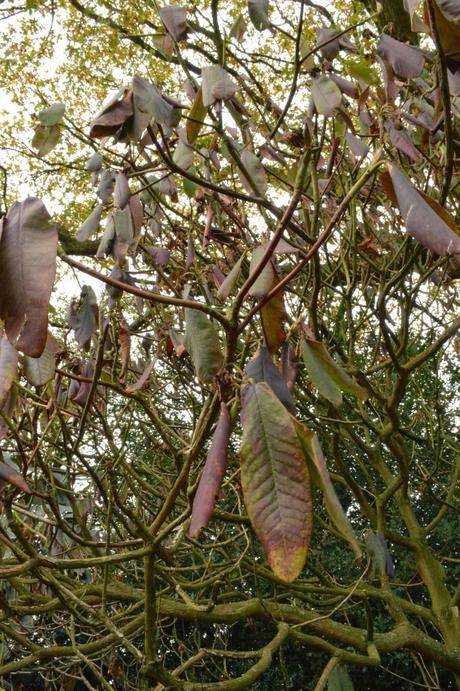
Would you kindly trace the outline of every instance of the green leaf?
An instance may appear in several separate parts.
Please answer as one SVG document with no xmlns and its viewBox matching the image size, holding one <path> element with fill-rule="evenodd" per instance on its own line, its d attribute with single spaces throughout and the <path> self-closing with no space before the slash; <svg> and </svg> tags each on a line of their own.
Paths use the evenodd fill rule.
<svg viewBox="0 0 460 691">
<path fill-rule="evenodd" d="M 302 350 L 304 362 L 311 380 L 313 384 L 326 399 L 336 406 L 340 406 L 342 402 L 342 391 L 353 394 L 362 400 L 367 400 L 368 394 L 366 390 L 354 382 L 349 376 L 332 358 L 326 349 L 325 345 L 321 342 L 316 341 L 309 330 L 303 327 L 304 338 L 302 340 Z"/>
<path fill-rule="evenodd" d="M 48 108 L 39 112 L 38 117 L 41 125 L 48 126 L 52 126 L 59 125 L 63 118 L 65 110 L 65 104 L 58 102 L 54 103 Z"/>
<path fill-rule="evenodd" d="M 268 0 L 248 0 L 248 10 L 251 21 L 256 30 L 261 31 L 270 28 L 270 22 L 268 16 L 269 4 Z"/>
<path fill-rule="evenodd" d="M 36 198 L 30 197 L 23 202 L 14 202 L 6 217 L 0 248 L 0 318 L 4 319 L 6 333 L 11 343 L 19 350 L 32 357 L 40 356 L 46 344 L 48 328 L 48 308 L 56 270 L 57 230 L 50 222 L 50 217 L 42 201 Z"/>
<path fill-rule="evenodd" d="M 217 293 L 218 300 L 224 301 L 229 296 L 237 282 L 240 274 L 242 265 L 245 256 L 244 252 L 234 265 L 230 272 L 221 284 Z"/>
<path fill-rule="evenodd" d="M 269 260 L 256 280 L 248 291 L 249 296 L 254 297 L 264 297 L 269 292 L 273 285 L 275 274 L 272 262 Z M 267 246 L 263 245 L 254 249 L 251 256 L 250 269 L 249 276 L 253 274 L 265 252 Z"/>
<path fill-rule="evenodd" d="M 45 156 L 55 148 L 61 139 L 61 132 L 60 127 L 56 125 L 52 126 L 48 126 L 38 125 L 35 129 L 35 133 L 32 142 L 32 147 L 36 149 L 39 157 Z"/>
<path fill-rule="evenodd" d="M 258 196 L 262 196 L 266 193 L 267 187 L 266 173 L 264 167 L 258 157 L 254 153 L 247 149 L 245 149 L 241 154 L 241 161 L 250 177 L 251 181 L 239 170 L 238 171 L 239 177 L 244 188 L 251 194 L 257 194 Z"/>
<path fill-rule="evenodd" d="M 204 119 L 207 113 L 207 108 L 203 105 L 202 88 L 200 87 L 197 92 L 193 103 L 188 115 L 186 126 L 187 140 L 192 145 L 197 138 L 202 127 Z"/>
<path fill-rule="evenodd" d="M 275 353 L 285 341 L 285 331 L 283 326 L 286 316 L 284 302 L 283 291 L 279 290 L 260 310 L 260 316 L 266 344 L 271 354 Z M 275 270 L 272 288 L 280 282 Z"/>
<path fill-rule="evenodd" d="M 223 363 L 223 356 L 220 347 L 219 335 L 213 324 L 203 312 L 187 307 L 185 311 L 186 321 L 185 346 L 191 357 L 197 378 L 203 383 L 210 383 L 221 368 Z"/>
<path fill-rule="evenodd" d="M 354 691 L 354 687 L 350 677 L 346 668 L 342 665 L 338 665 L 333 669 L 329 675 L 328 680 L 328 684 L 327 691 Z"/>
<path fill-rule="evenodd" d="M 311 94 L 315 107 L 318 113 L 327 116 L 331 116 L 340 105 L 342 100 L 342 95 L 340 90 L 333 80 L 324 75 L 320 77 L 312 79 Z"/>
<path fill-rule="evenodd" d="M 309 476 L 302 449 L 294 425 L 294 419 L 266 383 L 245 386 L 242 401 L 243 434 L 240 452 L 241 460 L 241 479 L 245 504 L 254 530 L 264 547 L 270 567 L 281 580 L 291 582 L 297 578 L 305 563 L 312 530 L 312 509 Z"/>
<path fill-rule="evenodd" d="M 299 441 L 303 449 L 310 473 L 313 481 L 319 488 L 323 494 L 324 501 L 326 509 L 331 520 L 337 529 L 345 538 L 350 544 L 357 560 L 361 560 L 361 550 L 358 544 L 351 526 L 336 494 L 316 435 L 303 425 L 300 421 L 295 420 L 295 426 Z"/>
</svg>

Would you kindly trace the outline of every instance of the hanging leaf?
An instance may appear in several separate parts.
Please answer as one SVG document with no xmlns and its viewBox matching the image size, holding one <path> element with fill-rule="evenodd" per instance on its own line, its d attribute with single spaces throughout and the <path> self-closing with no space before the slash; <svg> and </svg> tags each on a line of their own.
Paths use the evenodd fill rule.
<svg viewBox="0 0 460 691">
<path fill-rule="evenodd" d="M 23 476 L 14 469 L 8 465 L 0 461 L 0 489 L 4 487 L 5 483 L 13 485 L 22 491 L 28 494 L 32 494 L 32 490 L 31 490 Z"/>
<path fill-rule="evenodd" d="M 100 152 L 95 152 L 90 158 L 87 162 L 86 166 L 86 170 L 90 172 L 97 172 L 101 170 L 103 163 L 103 157 Z"/>
<path fill-rule="evenodd" d="M 246 386 L 242 402 L 243 435 L 240 452 L 241 460 L 241 480 L 245 503 L 252 526 L 264 547 L 269 564 L 277 577 L 287 582 L 294 582 L 304 566 L 312 531 L 312 510 L 309 477 L 301 446 L 294 427 L 294 419 L 266 383 Z"/>
<path fill-rule="evenodd" d="M 222 301 L 225 301 L 231 293 L 237 282 L 240 274 L 243 261 L 245 257 L 245 253 L 244 252 L 234 265 L 229 274 L 225 278 L 219 288 L 217 294 L 217 298 Z"/>
<path fill-rule="evenodd" d="M 41 125 L 46 126 L 52 126 L 59 125 L 62 121 L 64 115 L 65 109 L 65 105 L 59 102 L 55 102 L 50 107 L 39 112 L 38 117 Z"/>
<path fill-rule="evenodd" d="M 101 203 L 96 205 L 91 213 L 83 223 L 80 227 L 77 233 L 77 240 L 83 242 L 89 239 L 94 233 L 98 231 L 100 224 L 103 208 L 103 204 Z"/>
<path fill-rule="evenodd" d="M 33 358 L 26 356 L 24 360 L 24 376 L 31 385 L 36 386 L 41 386 L 47 383 L 54 377 L 56 364 L 56 356 L 62 349 L 51 334 L 48 334 L 46 345 L 43 352 L 39 358 Z"/>
<path fill-rule="evenodd" d="M 324 75 L 320 77 L 312 79 L 311 95 L 316 109 L 318 113 L 327 116 L 331 116 L 340 105 L 342 100 L 342 95 L 340 90 L 333 80 Z"/>
<path fill-rule="evenodd" d="M 118 208 L 123 210 L 128 203 L 131 196 L 131 191 L 129 185 L 128 179 L 123 172 L 118 172 L 115 179 L 114 196 L 114 206 Z"/>
<path fill-rule="evenodd" d="M 99 138 L 115 136 L 133 115 L 133 94 L 131 90 L 121 89 L 114 98 L 95 119 L 91 122 L 89 136 L 93 138 Z"/>
<path fill-rule="evenodd" d="M 441 45 L 445 54 L 448 67 L 454 72 L 458 71 L 460 67 L 460 37 L 459 4 L 457 0 L 436 0 L 432 3 L 437 30 Z M 425 12 L 425 22 L 430 25 L 431 34 L 433 35 L 429 13 Z"/>
<path fill-rule="evenodd" d="M 258 383 L 265 382 L 272 390 L 277 397 L 290 413 L 296 415 L 296 408 L 294 400 L 281 375 L 278 369 L 274 364 L 272 359 L 266 346 L 261 346 L 258 350 L 256 354 L 247 364 L 244 371 L 246 377 L 254 383 Z"/>
<path fill-rule="evenodd" d="M 87 382 L 86 381 L 80 382 L 72 380 L 71 385 L 69 388 L 69 397 L 74 404 L 84 407 L 88 400 L 92 386 L 91 381 Z M 93 366 L 91 362 L 84 360 L 79 362 L 79 374 L 80 376 L 91 380 L 93 376 Z"/>
<path fill-rule="evenodd" d="M 139 194 L 131 194 L 128 204 L 131 216 L 134 235 L 134 237 L 137 237 L 143 225 L 144 219 L 144 210 Z"/>
<path fill-rule="evenodd" d="M 266 193 L 267 187 L 267 183 L 265 170 L 259 158 L 252 152 L 246 149 L 241 154 L 240 159 L 251 179 L 251 182 L 239 169 L 238 172 L 239 177 L 244 188 L 251 194 L 253 193 L 262 196 Z"/>
<path fill-rule="evenodd" d="M 114 189 L 115 180 L 116 178 L 114 172 L 111 170 L 104 170 L 101 175 L 98 189 L 96 193 L 103 203 L 105 203 L 113 193 Z"/>
<path fill-rule="evenodd" d="M 103 235 L 100 241 L 96 254 L 96 258 L 101 258 L 111 253 L 115 237 L 115 229 L 113 217 L 113 213 L 109 213 L 108 217 L 107 217 Z"/>
<path fill-rule="evenodd" d="M 282 348 L 282 352 L 280 364 L 280 372 L 283 380 L 289 392 L 293 392 L 298 371 L 298 363 L 294 349 L 290 346 L 288 342 L 284 342 Z"/>
<path fill-rule="evenodd" d="M 179 166 L 182 170 L 186 171 L 190 169 L 193 164 L 195 154 L 194 149 L 190 146 L 186 140 L 186 136 L 184 128 L 177 128 L 183 132 L 179 132 L 179 139 L 177 143 L 176 148 L 173 155 L 173 160 L 175 164 Z"/>
<path fill-rule="evenodd" d="M 359 90 L 356 84 L 340 76 L 333 73 L 331 73 L 327 76 L 338 86 L 340 90 L 343 94 L 355 99 L 359 99 Z"/>
<path fill-rule="evenodd" d="M 188 115 L 186 126 L 186 131 L 188 142 L 192 145 L 197 138 L 202 127 L 204 119 L 207 113 L 207 109 L 203 103 L 202 88 L 200 87 L 196 94 L 191 108 Z"/>
<path fill-rule="evenodd" d="M 419 0 L 403 0 L 403 4 L 406 11 L 409 13 L 411 26 L 411 30 L 414 32 L 420 32 L 425 33 L 429 32 L 429 28 L 422 19 L 417 13 L 419 5 Z"/>
<path fill-rule="evenodd" d="M 37 125 L 35 128 L 35 133 L 31 143 L 33 148 L 37 149 L 37 153 L 39 157 L 45 156 L 55 148 L 61 139 L 61 129 L 58 125 L 50 126 Z"/>
<path fill-rule="evenodd" d="M 375 571 L 380 576 L 387 575 L 390 577 L 394 577 L 394 566 L 387 544 L 383 535 L 381 532 L 373 533 L 370 529 L 366 535 L 366 553 L 371 560 Z"/>
<path fill-rule="evenodd" d="M 355 156 L 360 157 L 366 156 L 369 151 L 369 147 L 364 144 L 360 139 L 351 133 L 352 132 L 347 131 L 345 136 L 347 144 Z"/>
<path fill-rule="evenodd" d="M 122 319 L 120 323 L 118 337 L 120 357 L 121 366 L 119 376 L 120 383 L 126 384 L 127 377 L 130 359 L 131 343 L 131 338 L 128 325 L 125 319 Z"/>
<path fill-rule="evenodd" d="M 156 358 L 149 363 L 147 365 L 138 380 L 133 384 L 127 387 L 126 388 L 126 393 L 133 393 L 141 390 L 147 388 L 149 379 L 156 363 Z"/>
<path fill-rule="evenodd" d="M 285 341 L 285 331 L 283 326 L 286 316 L 284 303 L 284 299 L 282 291 L 278 291 L 260 310 L 261 321 L 266 344 L 270 353 L 274 354 Z M 275 277 L 275 281 L 272 287 L 275 287 L 279 281 L 278 277 Z"/>
<path fill-rule="evenodd" d="M 86 349 L 88 348 L 92 337 L 97 329 L 97 322 L 98 312 L 96 295 L 90 286 L 84 285 L 81 291 L 80 299 L 71 303 L 69 311 L 68 320 L 69 327 L 75 331 L 75 337 L 80 347 Z"/>
<path fill-rule="evenodd" d="M 214 104 L 218 100 L 226 100 L 232 97 L 237 90 L 238 86 L 229 76 L 227 72 L 219 65 L 213 65 L 202 68 L 202 98 L 203 106 L 207 107 Z"/>
<path fill-rule="evenodd" d="M 170 5 L 159 9 L 159 16 L 168 32 L 176 42 L 178 42 L 186 38 L 187 34 L 186 11 L 183 7 Z"/>
<path fill-rule="evenodd" d="M 405 44 L 382 32 L 377 49 L 377 54 L 386 62 L 390 65 L 396 75 L 402 78 L 407 79 L 420 76 L 424 66 L 425 58 L 423 52 L 416 48 Z"/>
<path fill-rule="evenodd" d="M 148 253 L 152 258 L 154 262 L 157 266 L 163 267 L 167 265 L 169 261 L 170 257 L 170 252 L 167 248 L 156 246 L 150 246 L 146 248 Z"/>
<path fill-rule="evenodd" d="M 327 691 L 354 691 L 354 687 L 351 679 L 346 668 L 342 665 L 338 665 L 333 669 L 329 675 L 328 680 L 328 684 Z"/>
<path fill-rule="evenodd" d="M 270 28 L 270 22 L 268 17 L 269 5 L 269 0 L 248 0 L 248 10 L 251 21 L 256 30 L 261 31 Z"/>
<path fill-rule="evenodd" d="M 324 501 L 326 509 L 331 520 L 337 529 L 345 538 L 350 544 L 357 560 L 361 560 L 361 550 L 357 542 L 351 526 L 336 494 L 316 435 L 298 421 L 294 420 L 298 437 L 305 455 L 312 480 L 319 488 L 323 494 Z"/>
<path fill-rule="evenodd" d="M 387 132 L 393 145 L 407 156 L 409 160 L 415 163 L 422 161 L 422 155 L 415 146 L 406 131 L 400 127 L 396 127 L 392 121 L 386 120 L 384 125 Z"/>
<path fill-rule="evenodd" d="M 326 349 L 324 344 L 315 340 L 313 335 L 309 329 L 304 326 L 303 329 L 302 349 L 304 362 L 313 385 L 319 390 L 321 394 L 335 406 L 340 406 L 342 402 L 342 391 L 352 394 L 365 401 L 368 397 L 367 391 L 354 382 L 349 376 L 332 358 Z"/>
<path fill-rule="evenodd" d="M 269 260 L 256 280 L 248 291 L 249 296 L 254 297 L 264 297 L 269 292 L 273 285 L 275 277 L 275 272 L 271 260 Z M 252 275 L 260 262 L 266 250 L 266 246 L 262 245 L 254 249 L 251 256 L 249 276 Z"/>
<path fill-rule="evenodd" d="M 219 419 L 215 429 L 197 490 L 193 502 L 191 518 L 188 535 L 193 538 L 198 537 L 201 529 L 207 526 L 211 517 L 215 502 L 219 494 L 220 488 L 224 477 L 227 464 L 227 456 L 231 427 L 230 415 L 226 404 L 222 401 Z"/>
<path fill-rule="evenodd" d="M 18 361 L 18 352 L 15 347 L 11 345 L 6 335 L 0 328 L 0 406 L 3 404 L 16 376 L 16 373 Z"/>
<path fill-rule="evenodd" d="M 247 28 L 247 24 L 242 14 L 239 14 L 235 20 L 230 30 L 229 35 L 230 38 L 234 38 L 241 43 Z"/>
<path fill-rule="evenodd" d="M 155 86 L 145 79 L 135 75 L 132 81 L 134 108 L 134 121 L 133 128 L 138 136 L 142 133 L 152 119 L 161 124 L 168 124 L 171 118 L 173 111 L 173 106 L 167 102 L 161 93 Z"/>
<path fill-rule="evenodd" d="M 36 198 L 30 197 L 23 202 L 15 202 L 9 211 L 5 220 L 0 251 L 0 316 L 4 321 L 6 334 L 11 343 L 19 350 L 32 357 L 37 357 L 42 353 L 46 343 L 48 324 L 48 307 L 56 270 L 57 230 L 50 222 L 50 217 L 42 201 Z"/>
<path fill-rule="evenodd" d="M 205 383 L 210 383 L 221 368 L 223 363 L 223 356 L 221 351 L 218 333 L 213 324 L 203 312 L 186 307 L 185 313 L 186 321 L 185 346 L 191 357 L 194 365 L 196 375 L 200 382 Z"/>
<path fill-rule="evenodd" d="M 455 266 L 460 266 L 460 237 L 456 235 L 442 217 L 436 211 L 430 203 L 429 205 L 413 186 L 409 179 L 395 166 L 387 161 L 387 168 L 389 172 L 393 190 L 402 216 L 405 222 L 407 231 L 415 240 L 434 252 L 438 255 L 452 254 Z"/>
</svg>

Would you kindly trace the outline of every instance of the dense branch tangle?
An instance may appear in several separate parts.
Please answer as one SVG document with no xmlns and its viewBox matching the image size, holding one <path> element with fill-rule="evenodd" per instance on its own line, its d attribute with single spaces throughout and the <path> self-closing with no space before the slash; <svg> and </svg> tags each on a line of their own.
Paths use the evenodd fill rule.
<svg viewBox="0 0 460 691">
<path fill-rule="evenodd" d="M 31 496 L 8 484 L 2 494 L 0 628 L 4 643 L 0 674 L 12 686 L 20 673 L 38 673 L 56 685 L 73 676 L 97 688 L 245 689 L 263 679 L 275 659 L 281 676 L 284 654 L 294 660 L 298 649 L 318 652 L 312 688 L 329 658 L 375 675 L 377 665 L 390 665 L 395 651 L 408 651 L 407 674 L 429 688 L 447 688 L 459 670 L 458 592 L 454 592 L 456 488 L 460 471 L 458 421 L 451 393 L 458 384 L 458 297 L 451 247 L 438 252 L 398 199 L 401 184 L 388 160 L 410 177 L 410 190 L 452 233 L 459 204 L 449 192 L 445 212 L 440 206 L 446 151 L 434 125 L 400 130 L 404 116 L 418 117 L 421 99 L 431 110 L 448 106 L 431 100 L 435 55 L 418 80 L 388 72 L 384 89 L 367 53 L 376 49 L 375 37 L 359 16 L 344 23 L 340 2 L 335 9 L 344 36 L 360 50 L 362 82 L 336 86 L 332 78 L 357 73 L 353 47 L 328 34 L 316 36 L 310 27 L 323 24 L 322 9 L 311 3 L 282 3 L 272 8 L 266 31 L 240 38 L 241 22 L 228 37 L 241 8 L 220 3 L 187 14 L 188 36 L 175 13 L 163 24 L 155 8 L 121 10 L 104 3 L 58 3 L 56 19 L 72 34 L 80 25 L 97 29 L 105 46 L 114 32 L 130 45 L 136 62 L 162 92 L 180 99 L 181 109 L 133 81 L 134 104 L 153 98 L 157 109 L 180 111 L 182 132 L 158 115 L 143 126 L 141 143 L 129 133 L 130 117 L 94 121 L 91 140 L 83 129 L 78 106 L 69 106 L 61 125 L 65 146 L 42 155 L 44 165 L 63 165 L 66 146 L 77 147 L 78 191 L 88 199 L 85 216 L 61 213 L 61 266 L 100 279 L 110 292 L 99 297 L 98 314 L 87 292 L 74 307 L 69 330 L 62 312 L 51 318 L 52 331 L 63 346 L 52 381 L 36 386 L 23 366 L 13 388 L 18 397 L 13 409 L 1 398 L 2 457 L 26 475 Z M 291 584 L 269 569 L 242 495 L 238 449 L 241 441 L 240 390 L 249 381 L 244 369 L 264 340 L 275 364 L 302 358 L 302 323 L 354 380 L 341 404 L 327 396 L 306 365 L 299 365 L 294 394 L 296 417 L 318 435 L 337 492 L 362 547 L 366 530 L 385 536 L 396 566 L 393 580 L 373 559 L 357 565 L 342 533 L 314 489 L 314 535 L 304 569 Z M 230 413 L 231 435 L 225 477 L 208 526 L 197 538 L 187 536 L 194 495 L 223 401 Z M 103 248 L 78 228 L 91 211 L 89 179 L 83 172 L 92 150 L 101 152 L 103 169 L 119 172 L 114 196 L 102 193 L 104 219 L 113 212 L 115 230 Z M 201 316 L 199 335 L 213 322 L 219 329 L 221 360 L 209 378 L 201 375 L 197 364 L 209 341 L 181 340 L 186 321 L 184 310 Z M 207 106 L 196 95 L 203 65 L 225 68 L 206 88 L 214 94 Z M 219 287 L 239 261 L 242 276 L 216 298 Z M 186 77 L 195 103 L 193 109 L 178 86 Z M 99 89 L 105 75 L 96 68 L 92 78 Z M 129 180 L 132 207 L 121 201 Z M 141 196 L 143 224 L 134 229 Z M 307 106 L 313 82 L 314 105 Z"/>
</svg>

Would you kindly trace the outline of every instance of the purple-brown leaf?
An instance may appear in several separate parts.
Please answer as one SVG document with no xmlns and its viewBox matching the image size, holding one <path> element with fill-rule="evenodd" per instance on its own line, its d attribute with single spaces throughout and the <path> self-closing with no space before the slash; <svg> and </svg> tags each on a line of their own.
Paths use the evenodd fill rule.
<svg viewBox="0 0 460 691">
<path fill-rule="evenodd" d="M 227 455 L 231 426 L 230 414 L 226 405 L 223 401 L 221 404 L 219 420 L 215 429 L 204 467 L 194 499 L 193 503 L 191 520 L 188 535 L 193 538 L 197 537 L 202 528 L 207 526 L 211 517 L 215 502 L 218 496 L 227 465 Z"/>
<path fill-rule="evenodd" d="M 50 217 L 42 201 L 36 198 L 30 197 L 23 202 L 14 202 L 6 218 L 0 248 L 0 316 L 4 321 L 6 334 L 11 343 L 19 350 L 32 357 L 39 357 L 45 347 L 48 327 L 48 307 L 56 270 L 57 230 L 50 222 Z"/>
</svg>

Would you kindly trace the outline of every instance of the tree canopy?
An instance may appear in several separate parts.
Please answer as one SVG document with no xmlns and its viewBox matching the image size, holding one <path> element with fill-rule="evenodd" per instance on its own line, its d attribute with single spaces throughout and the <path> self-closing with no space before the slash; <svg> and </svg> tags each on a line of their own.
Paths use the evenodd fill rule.
<svg viewBox="0 0 460 691">
<path fill-rule="evenodd" d="M 0 675 L 4 689 L 345 689 L 460 689 L 458 486 L 460 471 L 460 415 L 458 399 L 460 236 L 459 226 L 460 6 L 456 0 L 321 3 L 308 0 L 204 0 L 170 6 L 148 1 L 21 0 L 1 3 L 2 82 L 0 274 Z"/>
</svg>

